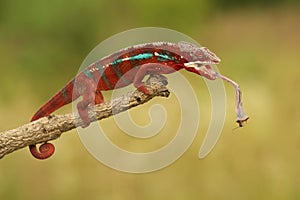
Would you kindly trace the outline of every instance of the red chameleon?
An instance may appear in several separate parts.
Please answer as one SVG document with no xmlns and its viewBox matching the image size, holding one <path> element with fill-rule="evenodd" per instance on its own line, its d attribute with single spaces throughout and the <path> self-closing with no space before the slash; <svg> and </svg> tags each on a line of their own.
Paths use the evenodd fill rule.
<svg viewBox="0 0 300 200">
<path fill-rule="evenodd" d="M 243 111 L 241 99 L 241 92 L 238 84 L 226 77 L 212 70 L 211 65 L 220 63 L 220 59 L 206 47 L 199 47 L 193 44 L 186 42 L 171 43 L 165 42 L 156 42 L 132 46 L 118 51 L 93 63 L 81 72 L 54 96 L 39 109 L 32 118 L 31 122 L 42 117 L 47 116 L 61 107 L 72 102 L 77 98 L 82 97 L 82 99 L 77 105 L 78 112 L 84 123 L 84 127 L 88 126 L 90 122 L 88 115 L 87 109 L 89 105 L 99 104 L 104 101 L 101 91 L 108 90 L 112 90 L 123 87 L 133 83 L 136 88 L 146 94 L 150 94 L 142 81 L 145 76 L 151 74 L 168 74 L 183 69 L 199 75 L 211 80 L 220 78 L 233 84 L 236 90 L 236 110 L 237 118 L 236 122 L 242 127 L 243 123 L 247 121 L 249 117 Z M 45 143 L 40 146 L 39 152 L 34 144 L 29 146 L 31 152 L 34 157 L 40 159 L 45 159 L 51 156 L 54 152 L 54 146 L 50 143 Z"/>
</svg>

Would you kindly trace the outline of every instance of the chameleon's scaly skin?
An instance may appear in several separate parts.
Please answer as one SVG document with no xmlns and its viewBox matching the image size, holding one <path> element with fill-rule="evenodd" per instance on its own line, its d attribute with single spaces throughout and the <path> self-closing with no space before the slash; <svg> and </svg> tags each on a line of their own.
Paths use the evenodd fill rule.
<svg viewBox="0 0 300 200">
<path fill-rule="evenodd" d="M 217 77 L 213 74 L 210 74 L 210 64 L 216 64 L 221 61 L 217 56 L 204 47 L 198 47 L 192 44 L 185 42 L 174 43 L 158 42 L 152 43 L 136 45 L 116 52 L 93 63 L 81 72 L 62 89 L 36 112 L 30 121 L 33 121 L 50 114 L 61 107 L 82 96 L 82 100 L 77 104 L 78 112 L 85 124 L 83 127 L 89 126 L 90 121 L 87 110 L 88 105 L 99 104 L 104 101 L 101 91 L 119 88 L 132 84 L 142 92 L 148 94 L 149 92 L 141 80 L 148 74 L 169 74 L 184 68 L 187 70 L 213 80 Z M 45 143 L 40 148 L 40 153 L 34 144 L 30 146 L 30 150 L 34 157 L 41 159 L 49 158 L 54 152 L 54 146 L 49 143 Z"/>
</svg>

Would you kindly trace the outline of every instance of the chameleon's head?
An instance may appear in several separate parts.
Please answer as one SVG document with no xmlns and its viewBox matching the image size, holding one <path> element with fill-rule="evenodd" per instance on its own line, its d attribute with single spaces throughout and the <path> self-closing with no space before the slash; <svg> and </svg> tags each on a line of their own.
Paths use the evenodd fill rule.
<svg viewBox="0 0 300 200">
<path fill-rule="evenodd" d="M 218 64 L 221 60 L 212 52 L 207 48 L 205 47 L 199 47 L 193 44 L 186 42 L 179 42 L 178 45 L 180 49 L 180 51 L 186 54 L 188 54 L 188 60 L 189 61 L 184 64 L 186 70 L 190 71 L 205 77 L 209 79 L 215 79 L 216 77 L 216 73 L 212 70 L 211 65 L 216 64 Z"/>
</svg>

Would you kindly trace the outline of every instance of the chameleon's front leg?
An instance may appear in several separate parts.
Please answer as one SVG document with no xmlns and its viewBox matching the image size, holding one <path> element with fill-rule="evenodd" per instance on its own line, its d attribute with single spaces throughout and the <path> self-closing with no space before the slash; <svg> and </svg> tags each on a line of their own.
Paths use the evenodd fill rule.
<svg viewBox="0 0 300 200">
<path fill-rule="evenodd" d="M 133 85 L 140 91 L 147 95 L 151 93 L 150 92 L 142 81 L 146 75 L 151 74 L 167 74 L 175 72 L 176 70 L 166 65 L 155 63 L 148 63 L 143 65 L 142 65 L 137 72 L 133 81 Z"/>
</svg>

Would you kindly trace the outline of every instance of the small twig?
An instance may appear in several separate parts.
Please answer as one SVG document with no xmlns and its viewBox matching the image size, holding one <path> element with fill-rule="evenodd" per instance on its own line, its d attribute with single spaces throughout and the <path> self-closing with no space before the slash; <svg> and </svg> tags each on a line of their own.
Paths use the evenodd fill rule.
<svg viewBox="0 0 300 200">
<path fill-rule="evenodd" d="M 0 158 L 12 152 L 25 147 L 39 143 L 42 143 L 59 138 L 62 133 L 66 132 L 82 125 L 83 123 L 77 114 L 65 114 L 63 115 L 52 115 L 45 117 L 12 130 L 0 132 Z M 112 116 L 125 111 L 131 108 L 147 102 L 155 96 L 168 97 L 170 93 L 165 86 L 167 82 L 165 77 L 158 75 L 154 76 L 150 76 L 146 83 L 146 85 L 151 93 L 149 96 L 137 90 L 133 91 L 103 103 L 89 108 L 89 116 L 92 122 Z"/>
</svg>

